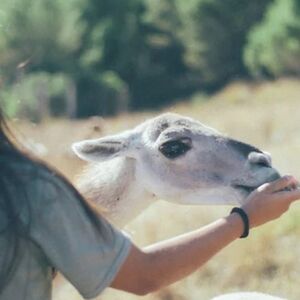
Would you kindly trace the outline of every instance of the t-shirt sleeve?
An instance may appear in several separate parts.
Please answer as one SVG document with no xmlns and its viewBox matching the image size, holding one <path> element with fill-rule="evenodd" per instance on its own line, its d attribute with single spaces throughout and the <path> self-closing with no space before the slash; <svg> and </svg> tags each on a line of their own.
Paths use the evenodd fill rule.
<svg viewBox="0 0 300 300">
<path fill-rule="evenodd" d="M 85 204 L 76 197 L 74 193 L 65 183 L 59 182 L 55 184 L 40 179 L 38 192 L 32 198 L 31 219 L 30 232 L 31 238 L 42 250 L 46 256 L 50 264 L 60 271 L 75 287 L 80 293 L 86 299 L 95 297 L 106 287 L 111 283 L 122 264 L 128 255 L 131 244 L 130 240 L 121 232 L 116 229 L 103 218 L 97 215 L 94 221 L 91 217 Z"/>
</svg>

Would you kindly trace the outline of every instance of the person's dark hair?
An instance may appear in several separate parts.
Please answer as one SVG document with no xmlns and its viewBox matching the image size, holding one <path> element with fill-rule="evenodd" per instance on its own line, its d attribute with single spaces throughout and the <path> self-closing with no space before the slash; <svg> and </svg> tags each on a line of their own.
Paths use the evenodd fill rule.
<svg viewBox="0 0 300 300">
<path fill-rule="evenodd" d="M 5 240 L 6 249 L 1 249 L 0 256 L 0 297 L 3 290 L 13 276 L 22 255 L 21 242 L 21 238 L 26 237 L 30 228 L 30 222 L 25 224 L 21 220 L 19 216 L 20 212 L 25 210 L 30 219 L 30 207 L 26 190 L 26 182 L 32 180 L 32 176 L 41 176 L 41 169 L 47 172 L 52 172 L 50 178 L 54 178 L 51 182 L 56 188 L 60 188 L 57 184 L 57 178 L 64 182 L 73 193 L 75 198 L 80 201 L 93 222 L 98 226 L 99 224 L 97 214 L 84 200 L 74 187 L 60 174 L 52 168 L 28 154 L 19 146 L 17 146 L 16 140 L 10 131 L 3 114 L 0 108 L 0 238 Z M 23 174 L 19 172 L 23 169 L 30 170 L 28 174 Z M 18 168 L 23 165 L 25 168 Z"/>
</svg>

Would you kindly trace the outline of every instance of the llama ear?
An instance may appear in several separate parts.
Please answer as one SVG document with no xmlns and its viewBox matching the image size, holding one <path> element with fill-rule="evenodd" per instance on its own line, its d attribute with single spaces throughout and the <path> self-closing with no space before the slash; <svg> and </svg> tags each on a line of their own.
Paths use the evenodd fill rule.
<svg viewBox="0 0 300 300">
<path fill-rule="evenodd" d="M 106 137 L 98 139 L 88 140 L 81 141 L 73 144 L 72 148 L 76 155 L 82 159 L 88 161 L 99 161 L 97 162 L 108 160 L 118 156 L 125 156 L 128 149 L 128 138 L 120 136 L 114 136 L 110 137 Z"/>
</svg>

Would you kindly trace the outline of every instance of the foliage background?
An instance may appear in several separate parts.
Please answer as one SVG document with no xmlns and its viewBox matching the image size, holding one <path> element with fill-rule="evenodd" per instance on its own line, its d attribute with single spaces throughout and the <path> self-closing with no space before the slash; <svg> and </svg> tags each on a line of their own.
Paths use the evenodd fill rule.
<svg viewBox="0 0 300 300">
<path fill-rule="evenodd" d="M 300 0 L 192 0 L 188 1 L 172 0 L 93 0 L 89 1 L 77 0 L 2 0 L 0 4 L 0 80 L 1 94 L 8 113 L 13 116 L 25 116 L 37 121 L 48 115 L 66 115 L 70 117 L 84 117 L 96 114 L 105 115 L 113 115 L 125 111 L 153 109 L 162 107 L 179 100 L 188 99 L 197 92 L 212 93 L 234 79 L 272 79 L 282 76 L 298 76 L 300 72 Z"/>
</svg>

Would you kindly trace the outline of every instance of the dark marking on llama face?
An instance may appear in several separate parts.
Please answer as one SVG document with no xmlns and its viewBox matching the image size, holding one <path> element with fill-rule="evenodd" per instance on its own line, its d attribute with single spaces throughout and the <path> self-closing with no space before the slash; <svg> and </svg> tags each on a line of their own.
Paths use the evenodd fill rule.
<svg viewBox="0 0 300 300">
<path fill-rule="evenodd" d="M 90 145 L 85 147 L 84 152 L 87 154 L 98 154 L 96 153 L 103 155 L 110 155 L 115 153 L 122 148 L 122 144 L 120 143 L 115 142 L 111 142 L 109 143 L 98 145 Z M 116 147 L 114 146 L 115 144 L 116 146 Z"/>
</svg>

